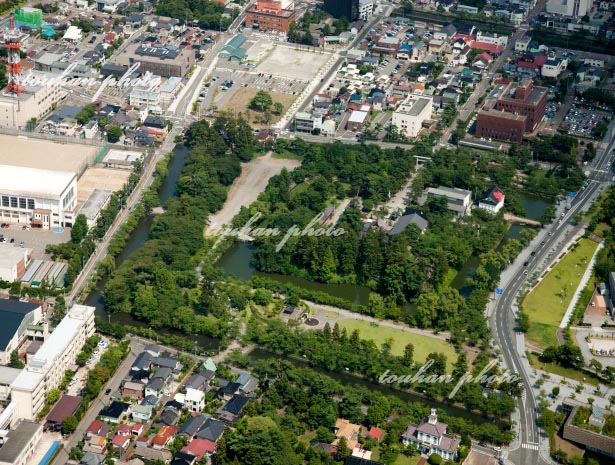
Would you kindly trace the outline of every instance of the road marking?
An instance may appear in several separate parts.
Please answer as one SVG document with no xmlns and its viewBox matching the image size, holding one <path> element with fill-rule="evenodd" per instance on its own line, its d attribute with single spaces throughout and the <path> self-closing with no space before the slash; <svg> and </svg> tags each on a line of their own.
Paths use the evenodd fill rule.
<svg viewBox="0 0 615 465">
<path fill-rule="evenodd" d="M 526 449 L 535 450 L 539 450 L 539 445 L 535 444 L 530 444 L 524 443 L 523 445 L 522 443 L 522 448 Z"/>
</svg>

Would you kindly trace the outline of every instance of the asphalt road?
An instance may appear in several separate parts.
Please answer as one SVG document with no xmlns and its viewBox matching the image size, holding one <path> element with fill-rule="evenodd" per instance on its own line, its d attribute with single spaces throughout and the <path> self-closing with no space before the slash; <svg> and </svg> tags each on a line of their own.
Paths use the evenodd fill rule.
<svg viewBox="0 0 615 465">
<path fill-rule="evenodd" d="M 551 249 L 555 248 L 555 255 L 559 254 L 565 245 L 563 241 L 567 227 L 576 214 L 593 201 L 598 193 L 611 178 L 607 164 L 613 157 L 611 152 L 615 143 L 615 137 L 611 135 L 606 150 L 599 154 L 589 169 L 589 186 L 575 197 L 565 215 L 555 220 L 547 230 L 540 234 L 544 236 L 544 244 L 535 248 L 536 256 L 530 257 L 528 267 L 523 267 L 521 258 L 517 259 L 508 271 L 508 282 L 500 282 L 500 287 L 504 289 L 504 293 L 495 303 L 494 316 L 491 322 L 496 339 L 499 342 L 505 364 L 508 369 L 519 374 L 523 381 L 525 393 L 520 400 L 519 411 L 520 438 L 521 447 L 509 452 L 510 461 L 516 464 L 532 464 L 553 463 L 545 454 L 545 449 L 540 448 L 541 441 L 547 440 L 539 425 L 537 404 L 528 374 L 524 371 L 520 351 L 524 349 L 516 347 L 515 324 L 515 317 L 512 310 L 513 303 L 524 283 L 540 265 Z M 613 126 L 609 132 L 612 134 Z"/>
</svg>

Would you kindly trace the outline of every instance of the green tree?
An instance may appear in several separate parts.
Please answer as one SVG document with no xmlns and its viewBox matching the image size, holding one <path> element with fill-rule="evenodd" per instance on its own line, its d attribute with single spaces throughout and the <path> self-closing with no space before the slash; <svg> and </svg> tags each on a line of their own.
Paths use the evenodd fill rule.
<svg viewBox="0 0 615 465">
<path fill-rule="evenodd" d="M 433 453 L 429 456 L 428 461 L 428 463 L 431 465 L 439 465 L 441 464 L 443 459 L 442 458 L 439 454 L 435 453 Z"/>
<path fill-rule="evenodd" d="M 87 218 L 82 214 L 78 214 L 71 230 L 71 242 L 75 244 L 79 244 L 83 239 L 86 235 L 88 231 Z"/>
<path fill-rule="evenodd" d="M 339 461 L 343 462 L 350 456 L 352 452 L 349 447 L 347 441 L 345 437 L 341 437 L 338 443 L 337 448 L 337 457 Z"/>
<path fill-rule="evenodd" d="M 114 143 L 119 141 L 123 133 L 121 127 L 116 125 L 111 125 L 107 130 L 107 138 L 109 142 Z"/>
<path fill-rule="evenodd" d="M 281 115 L 284 109 L 284 107 L 282 103 L 278 102 L 274 102 L 273 105 L 273 110 L 274 114 L 279 115 Z"/>
<path fill-rule="evenodd" d="M 51 319 L 52 324 L 56 327 L 66 314 L 66 304 L 65 300 L 63 296 L 57 296 L 53 309 L 53 313 Z"/>
<path fill-rule="evenodd" d="M 267 92 L 263 90 L 259 90 L 249 102 L 249 108 L 262 112 L 264 112 L 272 106 L 273 102 L 271 95 Z"/>
<path fill-rule="evenodd" d="M 88 123 L 92 119 L 96 113 L 96 108 L 95 104 L 88 104 L 83 107 L 76 115 L 76 119 L 80 125 L 84 125 Z"/>
<path fill-rule="evenodd" d="M 78 425 L 78 421 L 76 417 L 72 415 L 67 417 L 66 417 L 62 423 L 62 432 L 64 435 L 68 435 L 73 433 L 76 429 Z"/>
<path fill-rule="evenodd" d="M 25 364 L 23 363 L 19 357 L 17 350 L 13 350 L 10 355 L 10 361 L 9 366 L 13 368 L 17 368 L 19 369 L 24 368 Z"/>
</svg>

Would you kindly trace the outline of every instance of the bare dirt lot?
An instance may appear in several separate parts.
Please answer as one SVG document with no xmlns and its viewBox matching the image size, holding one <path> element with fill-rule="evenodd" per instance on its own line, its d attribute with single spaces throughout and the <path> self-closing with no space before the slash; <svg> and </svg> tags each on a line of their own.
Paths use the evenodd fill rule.
<svg viewBox="0 0 615 465">
<path fill-rule="evenodd" d="M 101 147 L 76 144 L 65 144 L 34 138 L 0 135 L 0 164 L 43 169 L 81 173 L 88 164 L 92 162 L 101 149 Z"/>
<path fill-rule="evenodd" d="M 311 79 L 325 62 L 329 59 L 329 54 L 323 54 L 301 50 L 296 50 L 289 47 L 285 47 L 277 46 L 255 69 L 256 72 L 275 75 L 295 79 Z"/>
<path fill-rule="evenodd" d="M 230 224 L 231 221 L 240 210 L 241 206 L 247 206 L 256 200 L 259 194 L 265 190 L 270 178 L 281 172 L 284 167 L 290 170 L 296 168 L 302 164 L 298 161 L 285 159 L 279 159 L 273 158 L 269 152 L 267 155 L 260 157 L 242 165 L 242 172 L 239 178 L 236 179 L 229 191 L 227 200 L 221 210 L 210 218 L 209 225 L 206 231 L 206 235 L 214 235 L 226 225 Z"/>
<path fill-rule="evenodd" d="M 259 90 L 254 88 L 249 88 L 241 87 L 235 91 L 231 97 L 223 104 L 221 109 L 225 111 L 231 111 L 236 114 L 240 113 L 255 127 L 266 127 L 267 125 L 262 122 L 263 114 L 258 111 L 250 110 L 248 107 L 250 101 Z M 284 107 L 282 114 L 287 110 L 296 98 L 296 96 L 272 91 L 268 91 L 272 98 L 273 102 L 280 102 Z M 277 122 L 281 116 L 272 114 L 270 124 Z"/>
<path fill-rule="evenodd" d="M 94 167 L 86 170 L 78 181 L 78 202 L 85 202 L 90 196 L 95 189 L 102 189 L 114 191 L 120 190 L 129 178 L 131 171 L 127 170 L 104 168 L 98 168 Z"/>
</svg>

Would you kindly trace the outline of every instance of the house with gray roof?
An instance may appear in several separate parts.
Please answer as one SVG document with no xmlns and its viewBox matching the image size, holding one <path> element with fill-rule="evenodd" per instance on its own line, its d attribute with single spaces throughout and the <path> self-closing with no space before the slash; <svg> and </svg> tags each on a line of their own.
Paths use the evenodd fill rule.
<svg viewBox="0 0 615 465">
<path fill-rule="evenodd" d="M 208 418 L 204 424 L 199 430 L 196 435 L 196 438 L 210 440 L 208 441 L 216 442 L 222 435 L 225 429 L 225 423 L 219 420 L 211 418 Z"/>
</svg>

